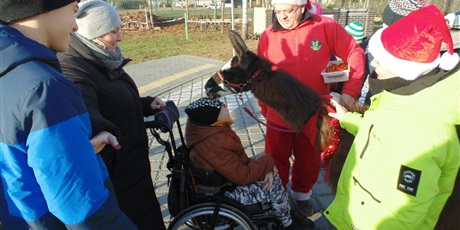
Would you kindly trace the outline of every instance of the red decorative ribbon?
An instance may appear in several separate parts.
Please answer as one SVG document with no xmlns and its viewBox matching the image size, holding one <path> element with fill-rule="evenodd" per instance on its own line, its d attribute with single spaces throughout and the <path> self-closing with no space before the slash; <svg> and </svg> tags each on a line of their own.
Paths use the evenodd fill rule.
<svg viewBox="0 0 460 230">
<path fill-rule="evenodd" d="M 330 160 L 336 152 L 338 148 L 341 141 L 342 128 L 341 128 L 339 119 L 333 118 L 332 118 L 330 122 L 330 129 L 331 127 L 333 133 L 331 139 L 326 148 L 321 154 L 321 163 L 323 167 L 327 168 L 328 164 L 329 164 Z"/>
</svg>

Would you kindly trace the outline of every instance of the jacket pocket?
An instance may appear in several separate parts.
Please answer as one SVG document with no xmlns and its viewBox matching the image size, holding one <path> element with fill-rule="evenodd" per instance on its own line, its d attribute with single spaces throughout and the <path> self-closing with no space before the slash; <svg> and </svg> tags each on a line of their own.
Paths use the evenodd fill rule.
<svg viewBox="0 0 460 230">
<path fill-rule="evenodd" d="M 360 157 L 360 159 L 362 159 L 369 145 L 370 140 L 373 127 L 374 127 L 373 124 L 372 124 L 369 129 L 368 132 L 366 142 L 364 147 L 361 152 Z"/>
</svg>

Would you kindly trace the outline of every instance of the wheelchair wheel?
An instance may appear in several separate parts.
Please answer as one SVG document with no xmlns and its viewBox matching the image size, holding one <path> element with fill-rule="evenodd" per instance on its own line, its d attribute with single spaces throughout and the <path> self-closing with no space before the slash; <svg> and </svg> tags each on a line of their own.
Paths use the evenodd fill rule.
<svg viewBox="0 0 460 230">
<path fill-rule="evenodd" d="M 214 220 L 214 210 L 217 203 L 204 203 L 195 205 L 188 208 L 179 213 L 172 221 L 169 225 L 168 230 L 197 229 L 201 229 L 208 230 L 212 229 L 217 230 L 235 229 L 248 230 L 253 230 L 255 229 L 250 220 L 244 213 L 239 210 L 235 208 L 225 204 L 221 204 L 219 212 L 217 215 L 217 219 Z M 214 228 L 211 227 L 214 222 L 215 224 Z"/>
</svg>

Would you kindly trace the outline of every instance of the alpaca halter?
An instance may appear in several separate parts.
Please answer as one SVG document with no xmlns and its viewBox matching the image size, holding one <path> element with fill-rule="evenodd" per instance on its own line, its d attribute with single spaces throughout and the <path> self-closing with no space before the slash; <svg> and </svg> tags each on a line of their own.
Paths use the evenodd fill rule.
<svg viewBox="0 0 460 230">
<path fill-rule="evenodd" d="M 298 131 L 286 129 L 282 129 L 268 125 L 256 117 L 247 107 L 243 99 L 242 94 L 245 86 L 248 84 L 252 83 L 252 81 L 258 77 L 262 70 L 258 69 L 247 81 L 246 83 L 242 83 L 238 84 L 230 82 L 224 79 L 222 75 L 221 70 L 218 71 L 217 74 L 222 82 L 223 82 L 225 87 L 231 91 L 232 93 L 237 94 L 242 103 L 242 107 L 245 112 L 255 120 L 261 124 L 269 128 L 282 132 L 294 133 Z M 278 67 L 274 64 L 271 68 L 272 72 L 278 70 Z M 240 92 L 236 92 L 233 87 L 238 87 L 240 90 Z"/>
<path fill-rule="evenodd" d="M 238 83 L 240 84 L 230 82 L 224 79 L 223 75 L 222 74 L 222 70 L 217 71 L 217 74 L 221 81 L 222 83 L 223 81 L 224 86 L 233 93 L 236 94 L 241 93 L 244 91 L 244 87 L 251 83 L 252 81 L 258 77 L 261 71 L 259 68 L 245 83 Z M 239 92 L 235 91 L 234 87 L 235 88 L 239 88 Z"/>
<path fill-rule="evenodd" d="M 244 87 L 249 84 L 259 76 L 261 72 L 261 69 L 259 69 L 255 71 L 253 75 L 252 74 L 246 82 L 247 83 L 238 83 L 240 84 L 230 82 L 224 79 L 223 75 L 222 74 L 222 70 L 218 70 L 217 73 L 218 76 L 220 80 L 224 85 L 227 89 L 229 89 L 232 93 L 236 94 L 244 92 Z M 272 65 L 271 67 L 271 71 L 276 71 L 279 69 L 277 65 Z M 240 92 L 236 92 L 233 88 L 239 88 L 240 90 Z"/>
<path fill-rule="evenodd" d="M 220 70 L 216 72 L 221 81 L 227 89 L 233 93 L 233 94 L 237 94 L 242 93 L 244 88 L 247 84 L 247 81 L 246 83 L 242 83 L 238 84 L 230 82 L 224 79 L 224 77 L 222 75 L 222 71 Z M 240 90 L 240 92 L 236 92 L 234 89 L 235 88 L 239 88 Z"/>
</svg>

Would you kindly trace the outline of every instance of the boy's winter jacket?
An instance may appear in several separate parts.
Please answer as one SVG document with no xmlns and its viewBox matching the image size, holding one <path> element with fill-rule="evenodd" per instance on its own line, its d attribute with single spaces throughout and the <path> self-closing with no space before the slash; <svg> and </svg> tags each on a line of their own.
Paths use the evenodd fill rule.
<svg viewBox="0 0 460 230">
<path fill-rule="evenodd" d="M 0 194 L 6 198 L 6 204 L 10 215 L 23 218 L 33 228 L 68 229 L 94 229 L 98 228 L 115 229 L 131 229 L 135 227 L 119 209 L 107 171 L 100 156 L 96 154 L 90 142 L 91 132 L 89 117 L 78 88 L 61 74 L 61 68 L 54 52 L 41 44 L 26 37 L 14 28 L 0 24 L 0 125 L 0 171 L 3 188 Z M 8 222 L 8 215 L 2 215 L 2 225 Z"/>
</svg>

